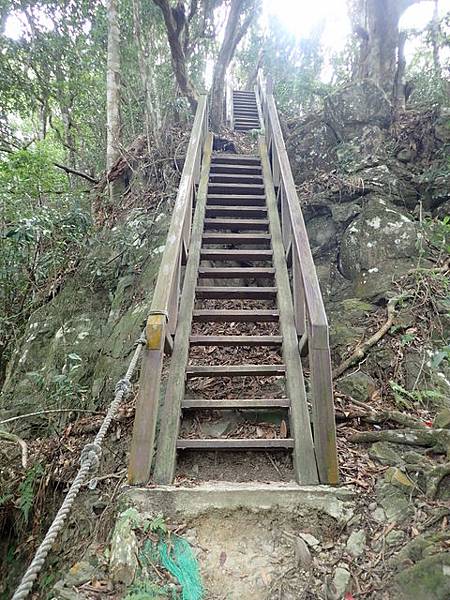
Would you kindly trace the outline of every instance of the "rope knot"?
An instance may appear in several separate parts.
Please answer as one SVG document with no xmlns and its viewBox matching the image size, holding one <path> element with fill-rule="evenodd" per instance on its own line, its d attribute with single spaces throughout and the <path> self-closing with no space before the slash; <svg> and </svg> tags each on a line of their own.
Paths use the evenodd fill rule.
<svg viewBox="0 0 450 600">
<path fill-rule="evenodd" d="M 89 463 L 90 471 L 94 472 L 98 469 L 102 452 L 100 445 L 95 443 L 86 444 L 81 453 L 80 460 L 80 464 Z"/>
<path fill-rule="evenodd" d="M 140 345 L 145 346 L 147 343 L 147 339 L 145 331 L 141 334 L 141 336 L 136 340 L 135 344 L 135 348 L 136 347 Z"/>
<path fill-rule="evenodd" d="M 115 387 L 115 395 L 122 391 L 123 397 L 127 397 L 131 390 L 131 384 L 129 379 L 125 378 L 123 378 L 118 381 Z"/>
</svg>

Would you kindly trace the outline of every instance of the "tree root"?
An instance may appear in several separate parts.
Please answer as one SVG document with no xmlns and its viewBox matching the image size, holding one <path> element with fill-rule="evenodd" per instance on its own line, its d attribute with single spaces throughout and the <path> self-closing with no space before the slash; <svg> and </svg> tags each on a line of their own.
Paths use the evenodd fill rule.
<svg viewBox="0 0 450 600">
<path fill-rule="evenodd" d="M 387 306 L 387 319 L 383 326 L 367 340 L 357 346 L 351 355 L 340 364 L 333 372 L 333 378 L 336 378 L 343 374 L 346 370 L 356 362 L 362 359 L 370 348 L 376 344 L 389 330 L 393 324 L 395 313 L 395 309 L 398 303 L 412 294 L 409 293 L 405 293 L 389 299 Z"/>
<path fill-rule="evenodd" d="M 365 442 L 369 442 L 386 441 L 386 442 L 431 448 L 432 452 L 439 454 L 446 454 L 447 458 L 447 462 L 436 466 L 429 466 L 421 462 L 411 462 L 406 465 L 407 470 L 423 473 L 426 479 L 426 496 L 431 499 L 435 499 L 438 493 L 440 484 L 444 478 L 450 474 L 450 430 L 446 429 L 425 429 L 388 430 L 372 432 L 361 432 L 354 435 L 349 440 L 356 443 Z"/>
<path fill-rule="evenodd" d="M 434 453 L 441 454 L 446 454 L 450 461 L 450 430 L 446 429 L 433 429 L 429 428 L 423 429 L 410 429 L 399 430 L 388 430 L 365 432 L 360 432 L 350 437 L 350 441 L 358 443 L 384 441 L 393 443 L 425 447 L 429 447 Z"/>
<path fill-rule="evenodd" d="M 0 430 L 0 438 L 2 438 L 16 443 L 20 446 L 21 450 L 22 466 L 24 469 L 27 468 L 28 456 L 28 448 L 26 442 L 20 438 L 16 435 L 12 433 Z"/>
</svg>

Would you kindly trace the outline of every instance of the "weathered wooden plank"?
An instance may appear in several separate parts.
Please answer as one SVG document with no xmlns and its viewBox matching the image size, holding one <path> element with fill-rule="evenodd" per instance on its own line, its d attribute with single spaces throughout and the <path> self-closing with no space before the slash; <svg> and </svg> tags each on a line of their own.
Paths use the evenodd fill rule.
<svg viewBox="0 0 450 600">
<path fill-rule="evenodd" d="M 202 309 L 194 310 L 193 317 L 195 321 L 200 322 L 253 322 L 274 322 L 279 320 L 279 312 L 276 310 L 265 310 L 261 309 L 249 310 L 224 310 Z"/>
<path fill-rule="evenodd" d="M 212 156 L 212 164 L 225 164 L 260 165 L 260 160 L 259 156 L 255 155 L 234 154 L 230 153 L 214 153 Z"/>
<path fill-rule="evenodd" d="M 228 335 L 219 336 L 207 335 L 192 335 L 190 338 L 190 342 L 191 346 L 217 346 L 221 347 L 232 346 L 268 346 L 272 347 L 280 346 L 282 342 L 282 336 L 250 336 L 240 335 L 236 336 Z"/>
<path fill-rule="evenodd" d="M 240 249 L 236 250 L 226 249 L 215 249 L 209 250 L 202 249 L 201 254 L 201 259 L 203 260 L 227 262 L 228 261 L 250 261 L 259 262 L 270 261 L 272 258 L 272 250 L 256 249 Z"/>
<path fill-rule="evenodd" d="M 237 219 L 227 218 L 229 219 L 221 218 L 206 218 L 204 222 L 204 230 L 228 230 L 232 231 L 247 230 L 255 230 L 264 231 L 268 229 L 268 219 Z"/>
<path fill-rule="evenodd" d="M 200 267 L 198 273 L 199 278 L 204 279 L 225 279 L 229 278 L 233 279 L 237 278 L 242 279 L 252 279 L 259 278 L 268 279 L 273 278 L 275 272 L 274 268 L 268 267 L 267 268 L 261 267 Z"/>
<path fill-rule="evenodd" d="M 208 190 L 208 194 L 215 194 L 220 193 L 230 195 L 242 195 L 246 194 L 253 195 L 264 195 L 264 186 L 255 184 L 241 184 L 213 183 L 209 183 Z"/>
<path fill-rule="evenodd" d="M 222 287 L 216 286 L 198 286 L 196 289 L 196 297 L 200 299 L 255 299 L 266 300 L 275 299 L 277 292 L 277 287 L 245 287 L 226 286 Z"/>
<path fill-rule="evenodd" d="M 270 245 L 271 237 L 269 234 L 251 233 L 203 233 L 203 244 L 212 244 L 235 245 L 239 244 L 248 245 L 262 245 L 266 246 Z"/>
<path fill-rule="evenodd" d="M 285 373 L 285 365 L 259 365 L 228 365 L 212 366 L 208 365 L 190 366 L 186 369 L 186 374 L 187 378 L 200 377 L 221 377 L 244 376 L 283 376 Z"/>
<path fill-rule="evenodd" d="M 208 206 L 213 205 L 244 206 L 265 206 L 265 196 L 239 195 L 229 196 L 222 194 L 208 194 Z"/>
<path fill-rule="evenodd" d="M 234 173 L 232 174 L 241 173 L 260 175 L 261 173 L 261 165 L 250 165 L 232 164 L 234 165 L 218 163 L 211 166 L 211 172 L 214 173 Z"/>
<path fill-rule="evenodd" d="M 310 347 L 309 352 L 310 376 L 312 399 L 312 410 L 316 455 L 320 479 L 321 483 L 335 484 L 339 483 L 339 471 L 336 446 L 336 434 L 335 415 L 333 398 L 330 353 L 328 349 Z"/>
<path fill-rule="evenodd" d="M 290 404 L 290 400 L 288 398 L 278 399 L 260 398 L 256 399 L 226 399 L 216 400 L 194 399 L 184 399 L 182 403 L 182 409 L 194 409 L 231 410 L 267 409 L 280 408 L 289 408 Z"/>
<path fill-rule="evenodd" d="M 164 315 L 152 315 L 147 324 L 147 334 L 148 344 L 144 350 L 140 375 L 139 392 L 136 403 L 136 410 L 133 428 L 128 469 L 128 481 L 131 485 L 146 484 L 149 478 L 154 450 L 154 444 L 159 403 L 160 383 L 163 363 L 164 347 L 166 336 L 166 324 Z"/>
<path fill-rule="evenodd" d="M 178 326 L 175 334 L 174 345 L 170 366 L 166 391 L 160 422 L 160 429 L 158 439 L 158 452 L 156 458 L 154 472 L 154 478 L 157 483 L 168 484 L 172 482 L 174 474 L 176 457 L 176 441 L 178 433 L 181 404 L 184 395 L 185 371 L 188 359 L 189 347 L 189 339 L 195 296 L 196 275 L 200 259 L 201 238 L 206 202 L 206 194 L 212 145 L 212 134 L 208 134 L 205 144 L 202 171 L 198 192 L 191 237 L 191 245 L 185 273 L 184 283 L 181 297 Z"/>
<path fill-rule="evenodd" d="M 293 455 L 296 478 L 299 483 L 306 484 L 313 484 L 318 483 L 318 475 L 304 381 L 301 361 L 298 349 L 298 343 L 294 320 L 293 306 L 290 289 L 288 272 L 285 260 L 281 229 L 267 151 L 264 138 L 260 136 L 259 145 L 266 188 L 267 205 L 272 239 L 273 261 L 276 271 L 276 281 L 279 292 L 277 298 L 278 308 L 280 312 L 280 328 L 283 339 L 283 357 L 286 367 L 286 381 L 287 395 L 291 398 L 290 427 L 295 443 Z"/>
<path fill-rule="evenodd" d="M 244 218 L 248 217 L 252 218 L 265 218 L 267 214 L 266 207 L 242 206 L 221 206 L 217 205 L 215 206 L 207 206 L 206 215 L 209 219 L 211 217 Z"/>
<path fill-rule="evenodd" d="M 276 439 L 259 439 L 237 438 L 217 438 L 213 439 L 177 439 L 177 449 L 219 450 L 237 450 L 242 449 L 247 450 L 285 449 L 290 449 L 294 447 L 294 441 L 292 438 Z"/>
<path fill-rule="evenodd" d="M 209 179 L 209 183 L 246 183 L 262 185 L 262 181 L 261 174 L 232 173 L 211 173 Z"/>
</svg>

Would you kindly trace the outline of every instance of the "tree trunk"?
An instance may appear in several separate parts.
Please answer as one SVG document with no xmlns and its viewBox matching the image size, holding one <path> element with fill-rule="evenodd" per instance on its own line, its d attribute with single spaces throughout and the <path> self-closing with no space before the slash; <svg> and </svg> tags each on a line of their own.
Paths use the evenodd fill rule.
<svg viewBox="0 0 450 600">
<path fill-rule="evenodd" d="M 161 125 L 159 112 L 155 98 L 153 94 L 151 60 L 149 56 L 149 44 L 144 42 L 144 36 L 142 35 L 141 22 L 140 0 L 133 0 L 133 10 L 134 30 L 136 37 L 138 52 L 138 59 L 140 76 L 144 94 L 145 104 L 145 117 L 146 131 L 149 151 L 150 153 L 150 140 L 152 137 L 158 148 L 160 145 L 160 129 Z"/>
<path fill-rule="evenodd" d="M 439 53 L 439 40 L 440 28 L 439 19 L 438 4 L 438 0 L 434 0 L 434 7 L 432 20 L 431 25 L 431 40 L 433 55 L 433 63 L 435 75 L 440 76 L 441 74 L 441 69 Z"/>
<path fill-rule="evenodd" d="M 153 0 L 156 5 L 160 8 L 163 14 L 171 54 L 172 64 L 177 82 L 181 92 L 187 99 L 194 113 L 196 109 L 197 103 L 197 94 L 188 76 L 185 53 L 181 39 L 184 27 L 188 26 L 186 22 L 180 27 L 174 16 L 174 12 L 171 7 L 168 0 Z"/>
<path fill-rule="evenodd" d="M 256 62 L 251 71 L 246 84 L 245 89 L 250 92 L 256 84 L 259 70 L 262 66 L 264 57 L 264 53 L 263 49 L 260 49 Z"/>
<path fill-rule="evenodd" d="M 396 100 L 396 94 L 399 90 L 396 79 L 398 65 L 399 35 L 398 23 L 401 16 L 406 9 L 420 0 L 358 0 L 353 8 L 354 29 L 360 39 L 359 57 L 355 66 L 354 77 L 358 80 L 369 78 L 379 85 L 391 99 Z"/>
<path fill-rule="evenodd" d="M 108 173 L 119 155 L 121 129 L 120 116 L 120 33 L 117 9 L 117 0 L 107 0 L 108 31 L 107 60 L 107 141 L 106 164 L 107 171 Z"/>
<path fill-rule="evenodd" d="M 238 44 L 249 28 L 250 24 L 256 13 L 256 4 L 255 0 L 231 0 L 230 8 L 226 25 L 224 37 L 213 73 L 213 81 L 211 93 L 211 124 L 213 130 L 218 131 L 223 122 L 224 114 L 224 101 L 225 77 L 227 69 L 233 57 Z M 246 9 L 248 11 L 242 23 L 240 23 L 240 18 Z"/>
</svg>

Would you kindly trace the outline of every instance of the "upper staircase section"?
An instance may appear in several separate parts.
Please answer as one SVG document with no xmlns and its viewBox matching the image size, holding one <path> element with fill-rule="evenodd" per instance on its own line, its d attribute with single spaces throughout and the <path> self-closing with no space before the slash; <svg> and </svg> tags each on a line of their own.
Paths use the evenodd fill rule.
<svg viewBox="0 0 450 600">
<path fill-rule="evenodd" d="M 260 129 L 261 126 L 256 96 L 254 91 L 241 91 L 235 90 L 232 92 L 233 96 L 232 108 L 233 106 L 233 128 L 237 131 L 248 131 L 254 129 Z"/>
</svg>

